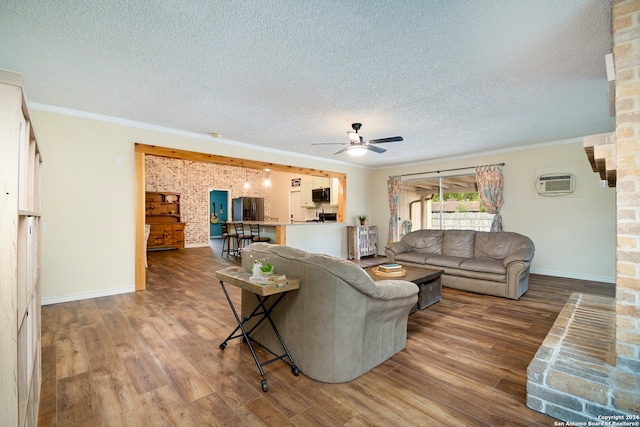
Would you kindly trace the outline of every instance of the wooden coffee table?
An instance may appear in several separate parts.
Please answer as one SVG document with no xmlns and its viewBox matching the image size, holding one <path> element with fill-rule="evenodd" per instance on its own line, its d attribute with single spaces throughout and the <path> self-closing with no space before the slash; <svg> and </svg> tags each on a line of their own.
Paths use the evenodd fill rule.
<svg viewBox="0 0 640 427">
<path fill-rule="evenodd" d="M 389 277 L 373 273 L 373 268 L 378 266 L 368 267 L 364 269 L 372 278 L 374 281 L 390 279 L 396 279 L 410 281 L 419 286 L 418 301 L 416 307 L 410 312 L 412 313 L 419 309 L 421 310 L 441 300 L 442 299 L 441 280 L 441 276 L 444 270 L 439 270 L 407 266 L 402 265 L 406 271 L 406 275 L 397 277 Z"/>
</svg>

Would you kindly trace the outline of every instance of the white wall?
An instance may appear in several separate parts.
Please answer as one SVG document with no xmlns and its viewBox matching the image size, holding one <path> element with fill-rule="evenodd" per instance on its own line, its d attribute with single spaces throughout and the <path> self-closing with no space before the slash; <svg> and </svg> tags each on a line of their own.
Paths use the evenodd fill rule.
<svg viewBox="0 0 640 427">
<path fill-rule="evenodd" d="M 532 270 L 538 273 L 612 282 L 615 274 L 615 190 L 598 187 L 599 177 L 592 172 L 579 142 L 438 163 L 430 163 L 375 171 L 311 158 L 293 156 L 282 152 L 258 151 L 242 146 L 230 146 L 218 140 L 173 132 L 68 115 L 31 108 L 32 118 L 44 159 L 43 207 L 44 232 L 42 238 L 42 290 L 43 304 L 134 291 L 134 142 L 186 150 L 347 173 L 346 222 L 354 225 L 358 214 L 368 214 L 368 223 L 379 226 L 379 248 L 382 253 L 386 240 L 389 215 L 385 184 L 389 175 L 490 163 L 505 162 L 505 199 L 512 199 L 513 205 L 503 207 L 504 230 L 520 232 L 532 238 L 537 248 Z M 578 165 L 578 195 L 563 198 L 543 199 L 533 194 L 534 171 L 550 164 Z"/>
<path fill-rule="evenodd" d="M 615 276 L 615 208 L 615 189 L 599 187 L 599 176 L 592 171 L 580 141 L 545 145 L 525 150 L 499 153 L 444 162 L 434 162 L 406 167 L 395 167 L 374 172 L 374 188 L 386 188 L 388 176 L 504 162 L 504 205 L 502 211 L 504 231 L 518 232 L 531 238 L 536 246 L 536 252 L 532 265 L 532 273 L 613 283 Z M 578 180 L 574 195 L 561 197 L 539 197 L 534 186 L 536 173 L 563 172 L 568 170 L 574 171 Z M 374 192 L 372 194 L 375 210 L 371 223 L 379 226 L 379 250 L 382 254 L 387 241 L 389 210 L 386 192 Z"/>
<path fill-rule="evenodd" d="M 372 171 L 335 162 L 324 162 L 314 158 L 299 157 L 280 152 L 259 151 L 243 146 L 232 146 L 211 138 L 159 129 L 144 128 L 132 123 L 117 123 L 41 110 L 31 107 L 34 128 L 43 154 L 43 221 L 46 228 L 42 236 L 42 296 L 44 304 L 134 291 L 134 264 L 134 143 L 139 143 L 282 164 L 347 173 L 349 186 L 365 187 L 370 180 Z M 366 193 L 350 194 L 346 204 L 347 216 L 354 216 L 370 203 Z"/>
</svg>

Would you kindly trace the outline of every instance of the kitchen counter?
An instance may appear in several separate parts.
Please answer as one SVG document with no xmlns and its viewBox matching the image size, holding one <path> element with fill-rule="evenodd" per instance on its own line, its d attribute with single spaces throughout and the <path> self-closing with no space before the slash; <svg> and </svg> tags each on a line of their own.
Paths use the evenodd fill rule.
<svg viewBox="0 0 640 427">
<path fill-rule="evenodd" d="M 265 226 L 289 226 L 317 224 L 337 224 L 337 221 L 326 221 L 322 222 L 313 220 L 309 220 L 307 221 L 296 221 L 292 222 L 274 221 L 228 221 L 229 224 L 237 223 L 250 224 L 257 224 Z"/>
<path fill-rule="evenodd" d="M 322 253 L 345 258 L 347 257 L 347 250 L 346 223 L 333 221 L 317 222 L 305 222 L 259 221 L 242 221 L 243 224 L 260 224 L 260 235 L 270 237 L 272 243 L 280 244 L 298 248 L 309 252 L 318 253 Z M 234 223 L 231 220 L 229 224 Z"/>
</svg>

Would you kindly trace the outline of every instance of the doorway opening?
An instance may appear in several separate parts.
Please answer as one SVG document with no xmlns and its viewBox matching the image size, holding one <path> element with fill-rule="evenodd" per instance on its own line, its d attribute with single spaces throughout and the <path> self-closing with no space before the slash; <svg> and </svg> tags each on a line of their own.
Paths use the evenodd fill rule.
<svg viewBox="0 0 640 427">
<path fill-rule="evenodd" d="M 236 158 L 220 155 L 201 153 L 157 146 L 135 143 L 134 166 L 135 228 L 135 291 L 146 290 L 146 250 L 145 227 L 145 155 L 151 155 L 161 157 L 241 167 L 248 169 L 258 169 L 263 170 L 267 168 L 272 171 L 293 172 L 303 176 L 314 176 L 326 178 L 337 177 L 339 182 L 338 201 L 338 222 L 344 221 L 344 214 L 345 204 L 344 195 L 346 191 L 346 173 L 332 172 L 307 168 L 291 166 L 260 161 Z"/>
<path fill-rule="evenodd" d="M 229 190 L 217 190 L 213 189 L 209 191 L 209 216 L 210 220 L 209 227 L 209 235 L 210 239 L 221 238 L 222 236 L 221 222 L 225 222 L 229 220 Z"/>
</svg>

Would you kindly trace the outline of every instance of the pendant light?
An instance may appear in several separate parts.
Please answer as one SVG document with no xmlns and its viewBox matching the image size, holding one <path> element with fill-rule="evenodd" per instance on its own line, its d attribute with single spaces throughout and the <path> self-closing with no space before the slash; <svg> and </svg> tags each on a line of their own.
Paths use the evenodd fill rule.
<svg viewBox="0 0 640 427">
<path fill-rule="evenodd" d="M 243 185 L 243 186 L 245 190 L 250 188 L 251 185 L 250 184 L 248 180 L 248 171 L 249 170 L 245 169 L 245 181 Z"/>
</svg>

